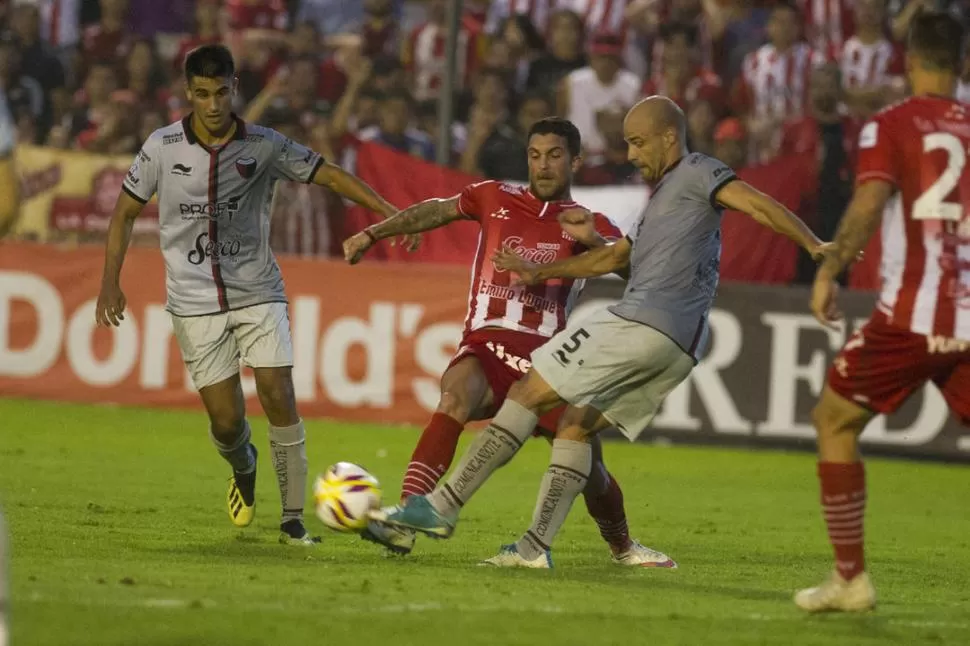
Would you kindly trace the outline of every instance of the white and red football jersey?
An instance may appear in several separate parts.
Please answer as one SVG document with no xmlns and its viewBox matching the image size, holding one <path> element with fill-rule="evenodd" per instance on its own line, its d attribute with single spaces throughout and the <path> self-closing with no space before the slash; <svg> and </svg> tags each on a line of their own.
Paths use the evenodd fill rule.
<svg viewBox="0 0 970 646">
<path fill-rule="evenodd" d="M 860 134 L 856 184 L 877 179 L 895 184 L 896 192 L 883 215 L 881 230 L 882 257 L 880 270 L 882 283 L 878 308 L 888 316 L 893 324 L 918 334 L 970 340 L 970 168 L 967 158 L 970 147 L 970 107 L 948 97 L 938 96 L 910 97 L 880 112 L 864 126 Z"/>
<path fill-rule="evenodd" d="M 806 40 L 816 49 L 820 51 L 825 51 L 833 47 L 838 48 L 850 37 L 854 35 L 854 13 L 853 0 L 799 0 L 804 18 Z"/>
<path fill-rule="evenodd" d="M 432 22 L 427 22 L 414 29 L 409 36 L 402 58 L 405 66 L 412 74 L 414 81 L 413 87 L 416 100 L 435 99 L 442 84 L 447 60 L 447 29 Z M 464 16 L 458 33 L 456 52 L 456 76 L 460 87 L 464 87 L 470 79 L 471 73 L 477 68 L 480 39 L 480 33 L 476 24 Z"/>
<path fill-rule="evenodd" d="M 528 188 L 494 181 L 486 181 L 467 186 L 460 194 L 457 208 L 464 216 L 479 221 L 481 232 L 472 271 L 468 312 L 465 322 L 465 334 L 486 327 L 496 327 L 551 337 L 565 326 L 566 319 L 578 297 L 584 282 L 570 279 L 554 279 L 535 286 L 516 285 L 513 273 L 495 268 L 492 259 L 493 254 L 507 245 L 528 261 L 545 264 L 564 259 L 583 252 L 586 248 L 565 233 L 558 222 L 558 215 L 565 210 L 582 206 L 572 200 L 545 202 L 534 196 Z M 596 228 L 603 237 L 619 238 L 623 233 L 602 214 L 595 214 Z"/>
<path fill-rule="evenodd" d="M 797 43 L 785 52 L 779 52 L 772 44 L 767 44 L 748 54 L 743 61 L 738 100 L 740 111 L 761 119 L 768 118 L 782 120 L 800 117 L 805 113 L 808 103 L 809 82 L 813 66 L 824 60 L 806 43 Z"/>
<path fill-rule="evenodd" d="M 884 38 L 874 43 L 865 44 L 858 37 L 854 36 L 847 40 L 841 48 L 834 49 L 831 57 L 838 65 L 841 71 L 843 86 L 848 89 L 853 89 L 886 85 L 904 73 L 903 54 L 901 47 Z"/>
<path fill-rule="evenodd" d="M 485 26 L 485 32 L 493 36 L 503 21 L 512 15 L 525 14 L 541 34 L 546 32 L 550 15 L 557 9 L 557 0 L 492 0 L 489 6 Z"/>
</svg>

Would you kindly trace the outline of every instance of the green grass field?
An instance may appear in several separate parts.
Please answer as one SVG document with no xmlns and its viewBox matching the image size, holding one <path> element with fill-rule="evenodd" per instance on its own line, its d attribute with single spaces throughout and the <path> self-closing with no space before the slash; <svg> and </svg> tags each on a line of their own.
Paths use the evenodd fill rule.
<svg viewBox="0 0 970 646">
<path fill-rule="evenodd" d="M 793 588 L 817 582 L 829 569 L 830 557 L 818 508 L 812 455 L 608 444 L 607 461 L 624 488 L 633 535 L 675 557 L 679 570 L 626 570 L 614 565 L 580 501 L 555 547 L 556 571 L 483 570 L 475 564 L 526 528 L 549 448 L 535 441 L 469 505 L 452 541 L 421 541 L 410 558 L 389 558 L 356 536 L 330 533 L 312 516 L 307 522 L 326 539 L 315 551 L 276 544 L 279 501 L 271 465 L 262 460 L 256 524 L 242 532 L 231 527 L 222 506 L 228 469 L 210 446 L 202 414 L 0 400 L 0 494 L 11 534 L 12 646 L 116 645 L 435 644 L 527 645 L 672 644 L 970 644 L 970 493 L 966 468 L 876 460 L 869 461 L 870 501 L 867 531 L 871 572 L 880 596 L 880 609 L 865 616 L 802 616 L 789 601 Z M 387 500 L 394 499 L 416 435 L 415 430 L 313 422 L 307 424 L 311 474 L 340 459 L 362 463 L 383 481 Z M 265 447 L 265 422 L 253 419 L 254 437 Z"/>
</svg>

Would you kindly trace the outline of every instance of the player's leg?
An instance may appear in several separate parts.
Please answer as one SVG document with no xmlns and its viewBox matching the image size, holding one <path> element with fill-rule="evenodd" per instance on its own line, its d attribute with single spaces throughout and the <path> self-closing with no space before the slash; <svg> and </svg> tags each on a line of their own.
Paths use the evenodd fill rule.
<svg viewBox="0 0 970 646">
<path fill-rule="evenodd" d="M 245 402 L 239 378 L 239 353 L 236 341 L 229 328 L 228 314 L 219 314 L 210 316 L 190 317 L 172 317 L 173 330 L 187 368 L 204 404 L 209 420 L 209 436 L 219 453 L 230 465 L 233 473 L 227 493 L 227 507 L 230 518 L 236 526 L 245 527 L 251 523 L 254 517 L 257 452 L 251 441 L 251 431 L 245 416 Z"/>
<path fill-rule="evenodd" d="M 412 495 L 424 495 L 431 492 L 451 466 L 462 431 L 468 421 L 482 418 L 491 401 L 492 393 L 480 361 L 474 354 L 467 354 L 449 367 L 441 377 L 439 402 L 428 424 L 423 431 L 413 452 L 402 484 L 401 501 Z"/>
<path fill-rule="evenodd" d="M 308 472 L 305 442 L 305 429 L 297 408 L 292 377 L 293 355 L 288 314 L 285 303 L 268 303 L 233 311 L 230 315 L 233 333 L 238 343 L 242 360 L 253 369 L 257 393 L 261 406 L 269 421 L 268 433 L 273 465 L 277 475 L 282 508 L 280 527 L 280 542 L 288 544 L 311 545 L 318 540 L 310 537 L 303 524 Z"/>
<path fill-rule="evenodd" d="M 590 407 L 579 408 L 570 406 L 564 412 L 553 443 L 549 465 L 542 479 L 531 526 L 517 543 L 503 546 L 498 555 L 487 560 L 483 564 L 506 567 L 550 568 L 552 564 L 550 551 L 552 542 L 565 520 L 574 501 L 586 488 L 593 466 L 593 452 L 590 442 L 596 434 L 610 426 L 610 422 L 596 410 Z"/>
</svg>

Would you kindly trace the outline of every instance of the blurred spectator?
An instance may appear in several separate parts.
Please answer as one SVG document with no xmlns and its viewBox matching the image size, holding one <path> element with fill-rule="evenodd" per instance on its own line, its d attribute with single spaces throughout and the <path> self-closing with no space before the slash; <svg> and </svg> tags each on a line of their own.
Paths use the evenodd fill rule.
<svg viewBox="0 0 970 646">
<path fill-rule="evenodd" d="M 228 28 L 233 31 L 258 30 L 267 30 L 284 31 L 288 29 L 289 23 L 289 13 L 285 0 L 224 0 L 224 7 L 226 14 Z"/>
<path fill-rule="evenodd" d="M 647 96 L 661 94 L 670 97 L 684 110 L 693 102 L 699 99 L 704 99 L 714 104 L 718 111 L 724 108 L 724 95 L 720 78 L 712 72 L 701 67 L 699 56 L 697 28 L 692 25 L 681 23 L 669 23 L 659 30 L 664 43 L 662 73 L 652 76 L 644 85 L 643 94 Z"/>
<path fill-rule="evenodd" d="M 439 101 L 431 99 L 416 104 L 416 127 L 427 135 L 433 141 L 437 142 L 439 135 L 440 120 L 438 115 L 439 111 Z M 458 165 L 467 143 L 467 129 L 464 123 L 453 121 L 450 128 L 451 134 L 451 165 Z"/>
<path fill-rule="evenodd" d="M 331 106 L 326 101 L 319 99 L 317 89 L 319 81 L 319 65 L 314 57 L 302 57 L 290 61 L 285 67 L 281 68 L 252 101 L 247 106 L 244 115 L 245 120 L 260 123 L 268 121 L 280 123 L 289 120 L 306 129 L 311 129 L 319 117 L 329 112 Z"/>
<path fill-rule="evenodd" d="M 151 38 L 159 34 L 181 34 L 189 31 L 194 8 L 198 0 L 130 0 L 130 9 L 128 26 L 132 33 L 138 36 Z"/>
<path fill-rule="evenodd" d="M 713 36 L 709 18 L 704 9 L 703 0 L 641 0 L 630 4 L 627 16 L 632 20 L 641 15 L 651 17 L 640 29 L 656 37 L 663 26 L 676 23 L 694 26 L 697 31 L 695 46 L 701 50 L 694 54 L 702 67 L 713 70 Z M 655 77 L 663 74 L 664 38 L 653 37 L 653 45 L 650 49 L 650 75 Z M 723 24 L 718 23 L 722 32 Z M 718 12 L 719 17 L 725 12 Z"/>
<path fill-rule="evenodd" d="M 361 0 L 364 7 L 364 14 L 363 21 L 360 31 L 362 41 L 361 54 L 369 58 L 373 58 L 381 55 L 390 56 L 398 56 L 401 50 L 401 45 L 399 25 L 394 17 L 394 11 L 393 0 Z"/>
<path fill-rule="evenodd" d="M 402 59 L 411 77 L 411 85 L 415 98 L 419 101 L 436 97 L 443 79 L 446 57 L 447 28 L 446 23 L 446 0 L 428 0 L 427 21 L 414 29 L 406 42 Z M 456 53 L 456 77 L 459 81 L 458 90 L 466 86 L 478 64 L 481 35 L 475 23 L 463 17 L 458 37 Z"/>
<path fill-rule="evenodd" d="M 576 14 L 566 9 L 552 13 L 549 24 L 546 52 L 533 61 L 530 67 L 527 79 L 527 86 L 532 89 L 550 92 L 554 91 L 566 75 L 589 64 L 585 55 L 584 30 L 582 19 Z"/>
<path fill-rule="evenodd" d="M 737 118 L 731 117 L 718 122 L 713 136 L 714 144 L 714 157 L 734 169 L 740 169 L 748 165 L 747 144 L 745 128 L 741 120 Z"/>
<path fill-rule="evenodd" d="M 338 35 L 359 33 L 365 18 L 365 6 L 368 0 L 300 0 L 296 17 L 298 21 L 312 21 L 317 27 L 318 31 L 326 37 L 333 37 Z M 400 19 L 403 0 L 393 0 L 392 13 L 395 20 Z"/>
<path fill-rule="evenodd" d="M 772 10 L 768 26 L 769 42 L 745 58 L 742 73 L 736 88 L 736 112 L 743 116 L 757 160 L 764 161 L 777 153 L 777 135 L 783 121 L 803 116 L 807 107 L 809 79 L 815 56 L 809 45 L 799 41 L 799 14 L 793 5 L 779 2 Z"/>
<path fill-rule="evenodd" d="M 521 99 L 514 119 L 496 118 L 496 113 L 478 105 L 473 111 L 469 120 L 467 145 L 462 156 L 461 167 L 466 173 L 477 174 L 492 179 L 500 179 L 524 182 L 528 181 L 527 140 L 528 131 L 539 120 L 553 115 L 553 106 L 550 97 L 538 92 L 529 92 Z"/>
<path fill-rule="evenodd" d="M 152 39 L 139 38 L 134 41 L 124 64 L 124 80 L 123 85 L 132 103 L 140 109 L 152 109 L 166 104 L 168 97 L 167 79 Z"/>
<path fill-rule="evenodd" d="M 626 17 L 626 10 L 631 0 L 559 0 L 555 8 L 570 10 L 583 18 L 586 34 L 608 33 L 614 35 L 622 40 L 626 33 L 627 28 Z"/>
<path fill-rule="evenodd" d="M 22 70 L 22 57 L 16 42 L 12 36 L 0 36 L 0 89 L 4 92 L 8 109 L 19 132 L 18 137 L 21 141 L 30 142 L 38 141 L 38 123 L 43 117 L 45 105 L 43 88 L 37 80 L 24 74 Z"/>
<path fill-rule="evenodd" d="M 886 38 L 886 23 L 885 0 L 855 0 L 856 34 L 847 39 L 841 50 L 835 50 L 834 57 L 840 67 L 846 102 L 858 116 L 864 116 L 872 114 L 883 107 L 895 94 L 901 95 L 900 90 L 905 82 L 902 77 L 904 69 L 902 48 Z"/>
<path fill-rule="evenodd" d="M 406 90 L 410 87 L 407 72 L 398 57 L 380 56 L 373 59 L 371 70 L 370 83 L 374 89 L 383 92 Z"/>
<path fill-rule="evenodd" d="M 690 104 L 686 113 L 687 121 L 687 135 L 689 149 L 693 152 L 698 152 L 715 157 L 714 130 L 717 124 L 718 114 L 711 102 L 704 100 L 697 100 Z"/>
<path fill-rule="evenodd" d="M 545 46 L 544 40 L 527 16 L 518 14 L 506 19 L 500 27 L 493 44 L 500 42 L 504 43 L 507 54 L 507 60 L 501 67 L 505 68 L 513 80 L 515 92 L 520 92 L 526 88 L 530 66 L 542 52 Z M 498 62 L 488 61 L 489 65 L 496 66 Z"/>
<path fill-rule="evenodd" d="M 547 30 L 550 15 L 557 5 L 557 0 L 491 0 L 488 11 L 484 29 L 487 34 L 494 36 L 499 32 L 499 28 L 505 20 L 511 16 L 519 14 L 526 15 L 540 33 L 545 34 Z"/>
<path fill-rule="evenodd" d="M 756 5 L 755 0 L 728 0 L 728 5 L 719 19 L 723 22 L 712 29 L 715 33 L 720 33 L 720 59 L 714 66 L 717 73 L 724 79 L 733 80 L 740 74 L 746 58 L 765 43 L 767 36 L 767 25 L 771 12 L 768 8 Z"/>
<path fill-rule="evenodd" d="M 18 178 L 12 159 L 12 153 L 17 142 L 16 127 L 8 108 L 4 91 L 0 86 L 0 195 L 5 196 L 0 202 L 0 241 L 12 230 L 16 222 L 16 218 L 19 211 L 19 185 Z"/>
<path fill-rule="evenodd" d="M 181 40 L 178 50 L 172 62 L 176 74 L 181 74 L 185 56 L 192 50 L 203 45 L 219 43 L 221 39 L 220 16 L 220 0 L 196 0 L 193 16 L 192 33 Z"/>
<path fill-rule="evenodd" d="M 40 11 L 40 29 L 43 40 L 59 51 L 79 45 L 81 41 L 81 10 L 82 0 L 36 0 L 28 2 L 21 0 L 14 0 L 19 4 L 35 4 Z"/>
<path fill-rule="evenodd" d="M 358 137 L 363 141 L 373 141 L 430 162 L 435 160 L 433 140 L 418 129 L 412 126 L 414 115 L 414 101 L 410 93 L 400 90 L 387 93 L 382 97 L 378 112 L 378 125 L 360 131 Z"/>
<path fill-rule="evenodd" d="M 167 110 L 160 107 L 155 107 L 141 112 L 138 117 L 138 124 L 136 136 L 139 143 L 146 141 L 154 131 L 166 126 L 171 122 Z"/>
<path fill-rule="evenodd" d="M 85 76 L 93 61 L 114 61 L 119 62 L 127 56 L 132 42 L 132 37 L 128 27 L 129 5 L 128 0 L 100 0 L 101 17 L 98 23 L 86 27 L 83 32 L 82 43 L 82 50 L 83 58 L 80 76 Z"/>
<path fill-rule="evenodd" d="M 905 42 L 911 21 L 920 11 L 925 10 L 931 11 L 937 9 L 938 4 L 943 6 L 953 4 L 947 0 L 943 0 L 939 3 L 935 0 L 889 0 L 889 13 L 894 17 L 891 23 L 891 35 L 896 42 Z"/>
<path fill-rule="evenodd" d="M 63 124 L 57 124 L 52 131 L 50 144 L 62 147 L 70 147 L 82 133 L 96 128 L 109 114 L 112 93 L 117 89 L 116 67 L 112 61 L 96 61 L 90 67 L 82 89 L 75 96 L 75 106 Z M 55 130 L 62 131 L 57 134 Z"/>
<path fill-rule="evenodd" d="M 605 150 L 605 143 L 596 127 L 596 113 L 610 106 L 631 106 L 640 98 L 641 82 L 635 74 L 623 68 L 621 59 L 622 45 L 615 35 L 603 33 L 595 36 L 590 47 L 590 65 L 569 74 L 560 86 L 557 109 L 557 114 L 564 115 L 576 125 L 581 134 L 585 151 L 591 162 L 595 163 L 594 157 Z"/>
<path fill-rule="evenodd" d="M 965 54 L 962 76 L 958 82 L 956 93 L 957 100 L 966 103 L 970 103 L 970 51 Z"/>
<path fill-rule="evenodd" d="M 598 130 L 605 143 L 606 147 L 600 160 L 592 163 L 584 164 L 577 178 L 577 183 L 584 185 L 618 185 L 638 183 L 640 175 L 635 167 L 628 159 L 628 147 L 623 134 L 623 123 L 628 106 L 612 106 L 597 113 L 596 120 Z"/>
<path fill-rule="evenodd" d="M 798 0 L 799 5 L 802 9 L 802 21 L 805 26 L 805 34 L 807 42 L 817 51 L 823 52 L 840 49 L 846 41 L 856 32 L 857 24 L 854 19 L 858 16 L 853 14 L 853 5 L 858 5 L 858 0 Z M 884 5 L 886 0 L 880 0 L 880 4 Z"/>
<path fill-rule="evenodd" d="M 20 55 L 20 67 L 22 74 L 37 81 L 43 90 L 43 108 L 37 124 L 37 143 L 44 141 L 53 122 L 63 116 L 69 108 L 69 96 L 66 89 L 66 77 L 64 67 L 51 46 L 42 40 L 40 30 L 40 14 L 36 5 L 20 3 L 14 7 L 11 24 L 12 29 L 18 40 Z"/>
</svg>

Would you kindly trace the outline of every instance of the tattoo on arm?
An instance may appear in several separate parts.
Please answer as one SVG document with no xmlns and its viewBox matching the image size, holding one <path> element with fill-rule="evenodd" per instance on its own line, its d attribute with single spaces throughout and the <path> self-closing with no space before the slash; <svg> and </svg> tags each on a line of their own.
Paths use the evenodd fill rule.
<svg viewBox="0 0 970 646">
<path fill-rule="evenodd" d="M 458 197 L 447 199 L 432 199 L 421 202 L 399 212 L 386 220 L 369 228 L 370 233 L 379 239 L 405 234 L 417 233 L 441 227 L 451 222 L 466 217 L 458 211 Z"/>
</svg>

